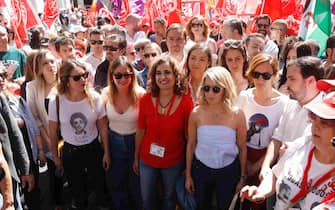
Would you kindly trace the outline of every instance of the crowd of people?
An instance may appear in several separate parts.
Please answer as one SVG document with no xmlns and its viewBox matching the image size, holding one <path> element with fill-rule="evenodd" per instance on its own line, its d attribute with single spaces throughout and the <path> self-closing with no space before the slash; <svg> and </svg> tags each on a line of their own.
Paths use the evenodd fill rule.
<svg viewBox="0 0 335 210">
<path fill-rule="evenodd" d="M 335 34 L 328 37 L 324 55 L 319 58 L 320 44 L 316 41 L 287 35 L 288 24 L 280 18 L 272 22 L 270 15 L 264 14 L 255 18 L 255 32 L 249 32 L 250 26 L 238 17 L 224 17 L 210 22 L 202 16 L 195 16 L 186 21 L 169 25 L 163 17 L 155 18 L 151 32 L 138 14 L 129 14 L 126 19 L 126 26 L 112 25 L 107 17 L 98 17 L 94 24 L 85 15 L 70 11 L 61 13 L 55 27 L 55 31 L 49 31 L 42 25 L 30 29 L 29 43 L 18 50 L 9 23 L 0 12 L 0 137 L 0 166 L 1 210 L 58 210 L 62 209 L 77 210 L 148 210 L 163 209 L 208 210 L 212 209 L 275 210 L 293 209 L 310 210 L 335 210 L 335 92 Z M 68 199 L 68 206 L 64 206 L 64 194 Z M 71 192 L 65 195 L 66 188 Z"/>
</svg>

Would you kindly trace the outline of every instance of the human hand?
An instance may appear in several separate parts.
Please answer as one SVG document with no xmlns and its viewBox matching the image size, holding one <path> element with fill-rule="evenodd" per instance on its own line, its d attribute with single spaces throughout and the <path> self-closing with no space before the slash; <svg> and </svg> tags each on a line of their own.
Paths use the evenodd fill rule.
<svg viewBox="0 0 335 210">
<path fill-rule="evenodd" d="M 103 164 L 102 162 L 104 170 L 106 171 L 110 168 L 111 162 L 109 154 L 105 152 L 103 158 Z"/>
<path fill-rule="evenodd" d="M 33 190 L 35 183 L 34 177 L 33 174 L 28 174 L 30 175 L 22 175 L 21 178 L 21 182 L 22 188 L 23 188 L 27 187 L 28 192 L 31 192 Z"/>
<path fill-rule="evenodd" d="M 185 186 L 186 190 L 190 193 L 194 193 L 195 191 L 194 183 L 192 177 L 190 176 L 186 176 L 185 179 Z"/>
</svg>

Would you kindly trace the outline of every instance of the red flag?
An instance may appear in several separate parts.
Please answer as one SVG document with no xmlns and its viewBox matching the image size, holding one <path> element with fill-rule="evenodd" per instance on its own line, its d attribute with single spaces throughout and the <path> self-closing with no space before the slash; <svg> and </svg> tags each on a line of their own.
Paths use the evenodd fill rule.
<svg viewBox="0 0 335 210">
<path fill-rule="evenodd" d="M 11 5 L 5 5 L 8 7 L 6 7 L 11 18 L 11 26 L 14 31 L 15 35 L 15 39 L 17 47 L 20 48 L 27 42 L 27 36 L 26 31 L 30 28 L 36 25 L 40 24 L 40 20 L 33 9 L 32 8 L 30 4 L 27 0 L 11 0 L 7 2 Z"/>
<path fill-rule="evenodd" d="M 181 4 L 181 0 L 176 0 L 178 1 L 171 1 L 167 3 L 173 6 L 165 5 L 160 5 L 164 7 L 161 7 L 161 9 L 165 8 L 164 9 L 170 8 L 170 10 L 167 10 L 166 13 L 168 24 L 169 25 L 173 24 L 174 23 L 181 23 L 181 21 L 177 11 L 176 10 L 176 9 L 179 10 L 180 13 L 182 9 Z"/>
<path fill-rule="evenodd" d="M 129 0 L 123 0 L 122 3 L 120 15 L 119 24 L 120 25 L 124 27 L 125 27 L 126 23 L 125 21 L 127 16 L 131 13 L 131 9 L 129 4 Z"/>
<path fill-rule="evenodd" d="M 48 26 L 49 30 L 51 26 L 57 18 L 59 13 L 57 6 L 57 4 L 56 0 L 44 0 L 44 11 L 43 22 Z"/>
</svg>

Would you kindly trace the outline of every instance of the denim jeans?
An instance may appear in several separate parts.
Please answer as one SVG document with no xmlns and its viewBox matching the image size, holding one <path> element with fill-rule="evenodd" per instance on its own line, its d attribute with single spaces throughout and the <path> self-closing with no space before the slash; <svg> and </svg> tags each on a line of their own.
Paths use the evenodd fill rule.
<svg viewBox="0 0 335 210">
<path fill-rule="evenodd" d="M 143 205 L 143 210 L 154 210 L 158 209 L 167 210 L 175 210 L 176 206 L 176 194 L 175 189 L 176 185 L 176 181 L 184 168 L 184 161 L 181 162 L 174 166 L 167 168 L 154 168 L 148 165 L 141 161 L 140 161 L 139 165 L 140 173 L 141 186 Z M 156 199 L 157 201 L 156 195 L 158 194 L 157 189 L 158 178 L 161 178 L 161 182 L 163 186 L 163 195 L 162 208 L 157 208 L 156 203 Z"/>
<path fill-rule="evenodd" d="M 142 210 L 142 203 L 140 185 L 140 178 L 134 172 L 132 168 L 134 160 L 135 140 L 135 134 L 127 135 L 121 135 L 111 130 L 110 129 L 109 136 L 109 143 L 111 155 L 111 167 L 108 171 L 106 175 L 106 181 L 108 189 L 109 190 L 112 202 L 112 208 L 115 210 Z"/>
<path fill-rule="evenodd" d="M 195 198 L 198 206 L 197 210 L 204 210 L 211 209 L 211 205 L 213 192 L 216 192 L 217 206 L 219 210 L 223 210 L 228 209 L 235 193 L 235 189 L 240 179 L 240 168 L 239 159 L 237 158 L 229 165 L 223 168 L 219 169 L 213 169 L 208 167 L 198 160 L 199 159 L 194 158 L 192 165 L 192 175 L 195 187 Z"/>
</svg>

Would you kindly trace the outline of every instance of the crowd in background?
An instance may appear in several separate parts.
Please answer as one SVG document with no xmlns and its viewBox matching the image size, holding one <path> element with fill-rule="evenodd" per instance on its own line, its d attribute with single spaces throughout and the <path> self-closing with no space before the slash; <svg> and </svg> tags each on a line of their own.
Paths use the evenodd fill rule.
<svg viewBox="0 0 335 210">
<path fill-rule="evenodd" d="M 287 36 L 287 22 L 279 18 L 273 22 L 268 14 L 255 17 L 255 32 L 249 32 L 250 25 L 237 17 L 231 16 L 209 22 L 203 16 L 194 16 L 184 23 L 168 25 L 163 16 L 154 19 L 152 31 L 137 14 L 128 14 L 125 28 L 117 24 L 111 25 L 108 17 L 97 17 L 96 23 L 91 23 L 84 13 L 72 12 L 61 12 L 53 32 L 42 25 L 29 29 L 29 43 L 20 49 L 15 48 L 14 34 L 4 16 L 0 13 L 0 135 L 3 155 L 0 151 L 0 185 L 2 197 L 2 209 L 57 210 L 61 209 L 98 210 L 107 209 L 118 210 L 137 209 L 151 210 L 160 209 L 168 210 L 183 209 L 187 210 L 234 209 L 301 209 L 316 210 L 335 209 L 335 94 L 335 34 L 328 37 L 325 51 L 320 58 L 320 45 L 317 40 L 303 40 L 296 36 Z"/>
</svg>

